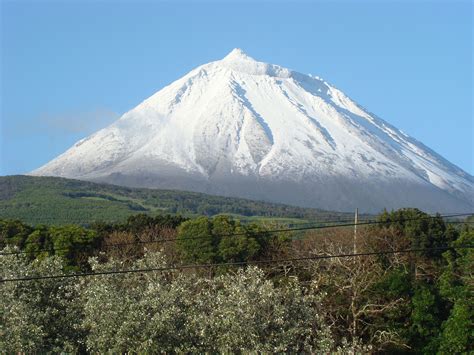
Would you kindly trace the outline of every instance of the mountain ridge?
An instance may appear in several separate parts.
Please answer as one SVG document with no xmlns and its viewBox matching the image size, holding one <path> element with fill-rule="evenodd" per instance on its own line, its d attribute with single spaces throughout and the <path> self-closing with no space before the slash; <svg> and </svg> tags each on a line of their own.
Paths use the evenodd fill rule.
<svg viewBox="0 0 474 355">
<path fill-rule="evenodd" d="M 107 182 L 128 186 L 170 188 L 249 198 L 336 210 L 350 210 L 356 207 L 368 212 L 377 212 L 384 208 L 417 207 L 432 212 L 471 210 L 474 205 L 474 178 L 430 149 L 369 112 L 324 80 L 275 65 L 256 61 L 241 50 L 235 49 L 224 58 L 198 67 L 148 98 L 108 127 L 80 141 L 67 151 L 31 174 L 57 176 Z"/>
</svg>

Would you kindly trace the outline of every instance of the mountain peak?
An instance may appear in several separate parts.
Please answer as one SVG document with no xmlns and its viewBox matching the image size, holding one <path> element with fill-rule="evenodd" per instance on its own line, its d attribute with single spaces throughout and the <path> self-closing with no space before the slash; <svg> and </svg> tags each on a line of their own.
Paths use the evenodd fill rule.
<svg viewBox="0 0 474 355">
<path fill-rule="evenodd" d="M 252 61 L 256 61 L 245 53 L 242 49 L 238 48 L 234 48 L 227 56 L 223 58 L 223 60 L 230 61 L 239 61 L 243 60 Z"/>
<path fill-rule="evenodd" d="M 285 68 L 280 67 L 280 66 L 258 61 L 251 57 L 246 54 L 243 50 L 239 48 L 235 48 L 226 56 L 220 62 L 223 66 L 237 72 L 244 73 L 251 75 L 265 75 L 274 77 L 287 78 L 291 77 L 291 71 Z"/>
</svg>

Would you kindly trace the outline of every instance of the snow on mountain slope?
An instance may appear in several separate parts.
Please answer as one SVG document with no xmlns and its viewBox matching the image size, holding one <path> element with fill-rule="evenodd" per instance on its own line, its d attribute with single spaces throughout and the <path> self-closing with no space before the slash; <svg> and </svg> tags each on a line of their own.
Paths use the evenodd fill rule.
<svg viewBox="0 0 474 355">
<path fill-rule="evenodd" d="M 78 142 L 62 155 L 31 173 L 35 175 L 48 175 L 109 182 L 124 185 L 182 189 L 267 200 L 328 209 L 351 210 L 356 207 L 373 213 L 382 209 L 414 206 L 430 211 L 471 211 L 474 206 L 474 178 L 417 141 L 364 109 L 326 81 L 277 66 L 256 61 L 237 48 L 223 59 L 198 67 L 144 101 L 108 127 Z"/>
</svg>

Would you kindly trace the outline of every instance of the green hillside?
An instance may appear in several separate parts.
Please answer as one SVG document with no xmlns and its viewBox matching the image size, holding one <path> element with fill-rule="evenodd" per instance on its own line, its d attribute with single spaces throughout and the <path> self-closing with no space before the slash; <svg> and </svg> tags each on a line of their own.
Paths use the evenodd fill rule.
<svg viewBox="0 0 474 355">
<path fill-rule="evenodd" d="M 351 214 L 296 207 L 280 204 L 262 202 L 236 198 L 223 197 L 191 192 L 137 188 L 131 188 L 53 177 L 20 176 L 0 177 L 0 218 L 19 219 L 31 224 L 43 223 L 48 224 L 88 224 L 95 221 L 114 222 L 123 220 L 132 214 L 145 213 L 154 215 L 159 214 L 205 215 L 210 216 L 224 213 L 233 215 L 244 220 L 266 219 L 267 218 L 285 223 L 347 219 L 352 218 Z"/>
</svg>

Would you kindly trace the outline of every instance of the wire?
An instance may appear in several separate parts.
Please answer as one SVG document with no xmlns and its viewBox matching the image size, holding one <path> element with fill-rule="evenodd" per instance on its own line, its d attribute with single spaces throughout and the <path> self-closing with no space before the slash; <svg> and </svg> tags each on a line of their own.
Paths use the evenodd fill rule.
<svg viewBox="0 0 474 355">
<path fill-rule="evenodd" d="M 473 213 L 464 213 L 462 214 L 438 215 L 395 220 L 383 221 L 368 221 L 364 222 L 340 224 L 317 226 L 268 230 L 257 231 L 225 234 L 219 234 L 211 236 L 220 238 L 232 236 L 245 236 L 250 234 L 254 235 L 278 233 L 309 230 L 324 229 L 342 227 L 358 226 L 378 224 L 392 223 L 412 221 L 436 218 L 445 218 L 467 216 L 473 215 Z M 117 247 L 134 245 L 151 244 L 178 241 L 189 240 L 208 239 L 210 236 L 205 236 L 194 237 L 172 238 L 149 241 L 138 241 L 122 243 L 105 244 L 101 247 Z M 31 253 L 48 252 L 52 251 L 51 249 L 41 249 L 37 250 L 31 250 L 29 251 L 25 250 L 14 252 L 10 252 L 0 253 L 0 255 L 15 255 L 27 253 Z M 53 251 L 68 251 L 71 248 L 59 248 L 55 249 L 53 248 Z M 31 241 L 29 244 L 40 243 Z M 471 222 L 460 222 L 463 223 L 473 223 Z"/>
<path fill-rule="evenodd" d="M 264 260 L 233 262 L 219 263 L 193 264 L 181 265 L 157 268 L 134 269 L 124 270 L 116 270 L 93 272 L 78 273 L 54 275 L 49 275 L 24 277 L 0 279 L 0 283 L 53 279 L 108 275 L 135 273 L 158 272 L 175 270 L 179 270 L 199 268 L 206 268 L 228 266 L 239 266 L 254 265 L 269 264 L 300 261 L 324 259 L 342 258 L 381 255 L 417 252 L 457 249 L 469 249 L 474 248 L 474 245 L 461 245 L 453 247 L 440 247 L 430 248 L 406 249 L 391 251 L 346 254 L 326 255 L 320 255 L 304 257 L 273 260 Z"/>
<path fill-rule="evenodd" d="M 354 220 L 352 219 L 339 219 L 337 220 L 328 221 L 312 222 L 296 224 L 289 224 L 288 226 L 290 227 L 298 225 L 311 225 L 315 227 L 325 227 L 320 225 L 323 223 L 325 224 L 332 223 L 342 223 L 351 222 Z M 41 243 L 41 241 L 35 241 L 37 240 L 33 241 L 26 241 L 22 244 L 24 245 Z M 260 233 L 275 232 L 271 230 L 270 231 L 266 231 L 254 232 L 255 233 Z M 374 220 L 365 219 L 358 223 L 373 221 Z M 219 235 L 221 236 L 229 236 L 231 235 Z M 318 224 L 318 226 L 314 226 L 314 224 Z M 292 230 L 295 228 L 289 228 Z M 450 217 L 452 216 L 448 216 L 446 217 Z M 244 234 L 246 233 L 241 233 Z M 231 234 L 234 235 L 236 234 Z M 144 242 L 147 243 L 149 242 Z"/>
<path fill-rule="evenodd" d="M 354 226 L 356 224 L 350 220 L 344 220 L 328 221 L 314 222 L 311 224 L 320 223 L 339 223 L 347 221 L 351 223 L 329 225 L 310 226 L 294 228 L 289 228 L 272 230 L 256 231 L 251 233 L 255 234 L 276 233 L 282 232 L 293 231 L 298 231 L 316 229 L 320 229 L 338 227 L 350 226 Z M 424 219 L 429 219 L 438 217 L 443 218 L 470 216 L 474 215 L 474 212 L 470 213 L 452 214 L 441 215 L 427 216 L 423 216 L 412 218 L 405 219 L 384 221 L 366 220 L 358 222 L 357 225 L 375 224 L 392 223 L 410 221 Z M 214 235 L 218 237 L 232 236 L 247 235 L 246 231 L 241 233 L 237 233 Z M 27 241 L 23 244 L 33 244 L 40 243 L 39 241 Z M 195 239 L 206 238 L 208 237 L 192 237 L 189 239 Z M 176 239 L 166 240 L 167 241 L 171 241 Z"/>
</svg>

